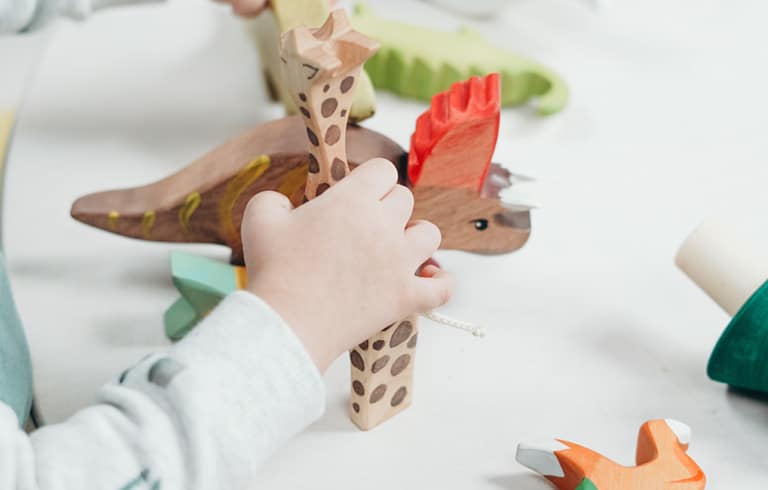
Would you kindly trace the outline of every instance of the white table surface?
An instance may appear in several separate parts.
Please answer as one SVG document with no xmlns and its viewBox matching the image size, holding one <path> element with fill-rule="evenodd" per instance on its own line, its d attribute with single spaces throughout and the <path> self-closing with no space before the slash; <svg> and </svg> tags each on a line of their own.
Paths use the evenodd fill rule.
<svg viewBox="0 0 768 490">
<path fill-rule="evenodd" d="M 558 436 L 586 444 L 626 463 L 632 462 L 637 429 L 646 418 L 673 417 L 691 424 L 695 435 L 690 451 L 708 475 L 710 489 L 759 489 L 768 483 L 768 400 L 751 399 L 705 377 L 705 361 L 729 318 L 672 265 L 676 249 L 695 224 L 712 213 L 728 213 L 764 233 L 768 168 L 768 55 L 767 4 L 762 1 L 617 1 L 598 15 L 581 3 L 567 0 L 517 0 L 498 20 L 478 27 L 495 42 L 548 63 L 566 76 L 574 97 L 564 114 L 541 120 L 529 109 L 505 110 L 495 160 L 539 180 L 542 208 L 533 212 L 533 235 L 521 252 L 492 258 L 442 251 L 437 258 L 460 278 L 457 295 L 442 312 L 488 325 L 484 341 L 424 320 L 417 363 L 415 403 L 409 410 L 370 433 L 358 432 L 347 419 L 348 361 L 341 358 L 327 373 L 327 415 L 269 461 L 255 489 L 369 488 L 545 489 L 549 486 L 513 461 L 516 443 Z M 150 182 L 168 174 L 234 134 L 280 114 L 280 108 L 265 100 L 255 50 L 226 9 L 198 0 L 103 13 L 84 24 L 57 25 L 23 109 L 9 163 L 5 240 L 14 289 L 31 345 L 40 407 L 48 422 L 60 421 L 90 402 L 98 386 L 146 353 L 166 346 L 160 318 L 176 295 L 169 279 L 169 250 L 199 250 L 224 258 L 223 249 L 131 241 L 83 226 L 69 217 L 70 202 L 86 192 Z M 426 104 L 380 94 L 378 115 L 365 124 L 407 145 L 414 120 Z M 381 13 L 446 28 L 461 24 L 459 19 L 420 2 L 372 1 Z"/>
</svg>

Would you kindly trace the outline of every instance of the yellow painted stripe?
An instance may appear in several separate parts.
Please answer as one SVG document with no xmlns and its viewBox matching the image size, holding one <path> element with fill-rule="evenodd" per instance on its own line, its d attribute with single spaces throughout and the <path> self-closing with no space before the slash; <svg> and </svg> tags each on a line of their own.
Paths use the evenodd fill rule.
<svg viewBox="0 0 768 490">
<path fill-rule="evenodd" d="M 107 220 L 107 225 L 110 230 L 114 231 L 117 229 L 118 223 L 120 217 L 120 213 L 117 211 L 113 210 L 108 213 Z"/>
<path fill-rule="evenodd" d="M 241 194 L 254 182 L 266 172 L 271 163 L 269 155 L 261 155 L 246 165 L 229 183 L 219 206 L 219 218 L 223 236 L 229 243 L 234 243 L 238 242 L 237 229 L 233 220 L 233 212 L 234 206 Z"/>
<path fill-rule="evenodd" d="M 179 222 L 183 232 L 188 235 L 190 231 L 189 227 L 192 216 L 199 206 L 201 202 L 201 198 L 200 193 L 195 191 L 191 193 L 186 197 L 184 205 L 181 206 L 178 213 Z"/>
<path fill-rule="evenodd" d="M 308 172 L 308 164 L 302 164 L 290 171 L 288 173 L 278 187 L 277 191 L 290 199 L 296 191 L 304 185 L 306 184 Z"/>
<path fill-rule="evenodd" d="M 150 239 L 152 229 L 155 223 L 156 218 L 156 214 L 154 210 L 150 211 L 146 211 L 143 216 L 142 221 L 142 233 L 145 239 Z"/>
<path fill-rule="evenodd" d="M 236 287 L 239 289 L 245 289 L 247 286 L 247 269 L 243 266 L 234 266 L 235 279 Z"/>
</svg>

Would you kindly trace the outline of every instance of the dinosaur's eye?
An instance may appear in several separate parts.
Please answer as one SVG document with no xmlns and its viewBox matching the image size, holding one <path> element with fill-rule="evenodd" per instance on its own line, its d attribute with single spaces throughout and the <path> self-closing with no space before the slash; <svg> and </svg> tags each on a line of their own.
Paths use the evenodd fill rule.
<svg viewBox="0 0 768 490">
<path fill-rule="evenodd" d="M 479 231 L 483 231 L 487 229 L 488 227 L 488 220 L 486 219 L 478 219 L 473 222 L 475 229 Z"/>
</svg>

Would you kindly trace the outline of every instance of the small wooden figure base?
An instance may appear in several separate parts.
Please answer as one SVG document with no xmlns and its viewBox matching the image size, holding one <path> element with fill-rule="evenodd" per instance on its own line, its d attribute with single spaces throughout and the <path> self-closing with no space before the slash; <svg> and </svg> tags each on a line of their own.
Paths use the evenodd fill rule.
<svg viewBox="0 0 768 490">
<path fill-rule="evenodd" d="M 349 405 L 350 419 L 362 430 L 370 430 L 410 406 L 413 394 L 413 374 L 418 331 L 417 327 L 418 317 L 413 315 L 390 326 L 350 351 L 352 383 Z"/>
<path fill-rule="evenodd" d="M 690 441 L 690 428 L 681 422 L 665 419 L 646 422 L 640 429 L 637 446 L 635 467 L 623 466 L 585 447 L 567 441 L 557 440 L 548 446 L 533 446 L 522 444 L 518 446 L 516 458 L 518 462 L 547 478 L 560 490 L 700 490 L 705 488 L 706 480 L 704 473 L 686 452 Z"/>
</svg>

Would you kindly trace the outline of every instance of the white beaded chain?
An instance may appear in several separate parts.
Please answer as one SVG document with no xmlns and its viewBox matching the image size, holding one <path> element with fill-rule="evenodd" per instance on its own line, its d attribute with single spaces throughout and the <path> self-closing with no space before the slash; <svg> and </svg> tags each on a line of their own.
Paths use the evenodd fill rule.
<svg viewBox="0 0 768 490">
<path fill-rule="evenodd" d="M 484 337 L 486 332 L 485 328 L 481 326 L 472 323 L 459 320 L 452 318 L 432 310 L 421 315 L 424 317 L 438 323 L 461 330 L 468 332 L 477 337 Z"/>
</svg>

